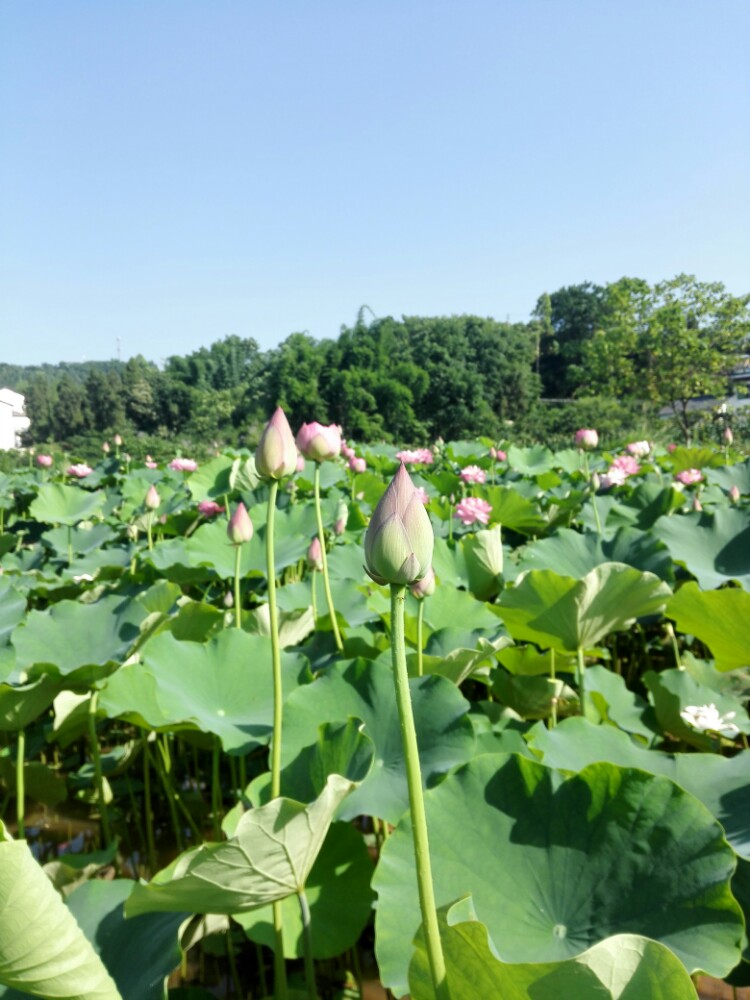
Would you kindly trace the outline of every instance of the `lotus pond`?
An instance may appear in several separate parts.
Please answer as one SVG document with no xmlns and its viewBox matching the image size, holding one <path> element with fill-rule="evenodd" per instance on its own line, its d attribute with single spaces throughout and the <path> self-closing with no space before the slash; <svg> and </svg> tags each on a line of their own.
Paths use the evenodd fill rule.
<svg viewBox="0 0 750 1000">
<path fill-rule="evenodd" d="M 505 447 L 481 439 L 403 455 L 432 527 L 435 585 L 405 593 L 403 620 L 395 619 L 393 591 L 365 573 L 365 530 L 399 464 L 394 447 L 357 447 L 358 461 L 309 461 L 281 482 L 260 479 L 250 453 L 225 453 L 198 467 L 148 468 L 111 455 L 79 479 L 52 463 L 0 476 L 0 997 L 199 1000 L 212 997 L 359 998 L 376 979 L 395 997 L 672 1000 L 695 997 L 698 974 L 749 986 L 750 842 L 750 459 L 735 449 L 648 449 L 620 476 L 617 451 Z M 449 992 L 436 992 L 433 957 L 415 872 L 415 815 L 394 681 L 392 647 L 403 641 L 419 753 L 436 916 Z M 229 534 L 228 520 L 242 502 L 252 527 Z"/>
</svg>

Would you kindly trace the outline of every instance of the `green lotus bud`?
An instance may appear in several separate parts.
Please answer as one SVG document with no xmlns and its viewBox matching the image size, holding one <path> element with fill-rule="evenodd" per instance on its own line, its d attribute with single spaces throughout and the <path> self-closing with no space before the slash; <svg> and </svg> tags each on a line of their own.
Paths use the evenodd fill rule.
<svg viewBox="0 0 750 1000">
<path fill-rule="evenodd" d="M 488 600 L 498 594 L 501 588 L 501 576 L 503 569 L 503 554 L 500 524 L 489 529 L 485 529 L 464 537 L 463 546 L 468 574 L 469 587 L 474 596 L 480 600 Z"/>
<path fill-rule="evenodd" d="M 434 538 L 431 522 L 418 493 L 411 480 L 402 461 L 398 471 L 375 509 L 365 535 L 365 555 L 367 572 L 378 584 L 409 585 L 423 578 L 431 566 Z"/>
<path fill-rule="evenodd" d="M 258 474 L 263 478 L 281 479 L 291 475 L 297 468 L 297 450 L 294 437 L 285 414 L 281 407 L 278 407 L 267 424 L 260 439 L 255 457 L 255 463 Z"/>
</svg>

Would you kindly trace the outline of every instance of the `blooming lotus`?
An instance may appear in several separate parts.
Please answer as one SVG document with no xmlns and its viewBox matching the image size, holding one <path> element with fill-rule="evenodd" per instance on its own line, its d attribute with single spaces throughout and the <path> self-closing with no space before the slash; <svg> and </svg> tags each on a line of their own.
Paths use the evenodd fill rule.
<svg viewBox="0 0 750 1000">
<path fill-rule="evenodd" d="M 365 555 L 367 572 L 379 584 L 409 585 L 423 578 L 431 565 L 434 540 L 432 524 L 402 461 L 398 471 L 376 507 L 365 535 Z"/>
<path fill-rule="evenodd" d="M 198 503 L 198 511 L 206 517 L 212 517 L 224 512 L 225 508 L 213 500 L 207 499 Z"/>
<path fill-rule="evenodd" d="M 36 455 L 36 462 L 38 466 L 45 468 L 51 467 L 53 463 L 53 459 L 51 455 L 41 454 Z"/>
<path fill-rule="evenodd" d="M 599 484 L 601 488 L 606 489 L 615 486 L 621 486 L 626 482 L 628 475 L 625 471 L 613 466 L 605 474 L 600 477 Z"/>
<path fill-rule="evenodd" d="M 703 476 L 699 469 L 689 468 L 689 469 L 683 470 L 676 475 L 676 480 L 684 485 L 691 485 L 703 481 Z"/>
<path fill-rule="evenodd" d="M 472 484 L 483 484 L 486 480 L 486 474 L 483 469 L 476 465 L 465 466 L 461 471 L 460 477 L 464 482 Z"/>
<path fill-rule="evenodd" d="M 647 456 L 651 450 L 651 445 L 649 441 L 642 441 L 632 442 L 626 445 L 626 449 L 630 455 L 636 458 L 642 458 Z"/>
<path fill-rule="evenodd" d="M 67 475 L 77 478 L 83 478 L 91 474 L 93 470 L 91 467 L 84 463 L 78 463 L 68 467 L 66 471 Z"/>
<path fill-rule="evenodd" d="M 430 499 L 429 495 L 424 487 L 416 487 L 416 492 L 419 497 L 421 502 L 425 505 L 430 504 Z"/>
<path fill-rule="evenodd" d="M 491 504 L 482 499 L 474 497 L 467 497 L 457 504 L 454 516 L 459 519 L 464 525 L 468 526 L 475 523 L 488 524 L 492 510 Z"/>
<path fill-rule="evenodd" d="M 432 464 L 434 460 L 433 454 L 429 448 L 423 448 L 414 450 L 402 450 L 396 454 L 396 458 L 406 464 Z"/>
<path fill-rule="evenodd" d="M 732 711 L 722 715 L 714 703 L 700 706 L 686 706 L 680 713 L 681 718 L 690 726 L 700 732 L 712 731 L 732 738 L 740 734 L 740 730 L 731 720 L 736 717 L 736 712 Z"/>
<path fill-rule="evenodd" d="M 197 462 L 193 459 L 177 456 L 168 464 L 168 468 L 177 471 L 192 472 L 196 470 L 198 466 Z"/>
<path fill-rule="evenodd" d="M 630 455 L 622 455 L 614 459 L 609 471 L 611 473 L 613 469 L 619 470 L 627 477 L 634 475 L 640 472 L 640 467 L 636 459 Z"/>
<path fill-rule="evenodd" d="M 577 431 L 575 435 L 575 442 L 578 447 L 587 450 L 595 449 L 598 446 L 599 438 L 597 430 L 589 428 L 582 428 Z"/>
<path fill-rule="evenodd" d="M 341 439 L 340 428 L 336 425 L 325 426 L 317 422 L 313 422 L 309 424 L 304 423 L 297 434 L 296 445 L 300 452 L 308 459 L 319 462 L 335 458 L 341 453 Z"/>
<path fill-rule="evenodd" d="M 291 475 L 297 470 L 298 452 L 292 432 L 282 407 L 277 408 L 262 433 L 255 456 L 256 469 L 262 478 L 278 480 Z"/>
</svg>

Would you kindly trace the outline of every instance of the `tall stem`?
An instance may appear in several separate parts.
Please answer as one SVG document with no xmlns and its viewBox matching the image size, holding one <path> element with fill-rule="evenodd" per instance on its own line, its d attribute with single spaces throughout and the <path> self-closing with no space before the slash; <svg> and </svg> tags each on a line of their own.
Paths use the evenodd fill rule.
<svg viewBox="0 0 750 1000">
<path fill-rule="evenodd" d="M 558 698 L 557 694 L 555 648 L 550 648 L 550 678 L 552 689 L 551 720 L 550 728 L 556 727 L 557 723 L 557 706 Z"/>
<path fill-rule="evenodd" d="M 312 940 L 311 916 L 305 890 L 301 888 L 298 892 L 303 930 L 304 963 L 305 969 L 306 987 L 308 1000 L 317 1000 Z"/>
<path fill-rule="evenodd" d="M 410 695 L 405 653 L 404 620 L 405 586 L 391 584 L 392 657 L 396 698 L 406 767 L 419 897 L 429 964 L 436 1000 L 450 1000 L 444 959 L 438 925 L 431 870 L 426 816 L 416 734 Z"/>
<path fill-rule="evenodd" d="M 280 794 L 282 720 L 282 700 L 283 696 L 277 607 L 276 602 L 276 578 L 274 548 L 274 531 L 276 502 L 278 490 L 278 480 L 271 480 L 269 492 L 266 534 L 266 549 L 269 615 L 271 638 L 274 703 L 273 716 L 273 732 L 271 748 L 271 798 L 277 798 Z M 273 903 L 275 997 L 279 1000 L 287 1000 L 287 989 L 283 942 L 283 914 L 281 901 Z"/>
<path fill-rule="evenodd" d="M 417 629 L 417 674 L 419 677 L 423 676 L 423 628 L 424 606 L 424 598 L 420 598 L 418 604 Z"/>
<path fill-rule="evenodd" d="M 577 650 L 576 672 L 576 676 L 579 692 L 579 697 L 581 713 L 584 717 L 586 716 L 585 699 L 585 688 L 584 675 L 585 667 L 583 649 L 579 646 Z"/>
<path fill-rule="evenodd" d="M 98 697 L 98 692 L 93 691 L 89 702 L 88 719 L 89 734 L 94 765 L 95 785 L 99 807 L 102 830 L 105 847 L 109 847 L 111 840 L 108 812 L 105 798 L 103 774 L 102 770 L 100 749 L 96 729 L 96 716 Z"/>
<path fill-rule="evenodd" d="M 330 585 L 327 563 L 326 547 L 322 516 L 320 493 L 320 463 L 315 462 L 314 491 L 317 527 L 321 553 L 322 571 L 325 594 L 332 626 L 336 646 L 339 651 L 344 650 L 338 626 Z"/>
<path fill-rule="evenodd" d="M 241 629 L 241 613 L 240 590 L 240 574 L 241 554 L 242 546 L 238 544 L 235 548 L 234 587 L 235 626 Z"/>
<path fill-rule="evenodd" d="M 153 807 L 151 789 L 151 775 L 149 755 L 147 745 L 147 736 L 143 738 L 143 773 L 144 795 L 144 806 L 149 872 L 152 876 L 156 870 L 156 855 L 153 823 L 154 823 Z"/>
<path fill-rule="evenodd" d="M 17 832 L 19 839 L 25 839 L 25 777 L 24 773 L 25 753 L 25 731 L 23 727 L 18 730 L 16 757 L 16 768 Z"/>
</svg>

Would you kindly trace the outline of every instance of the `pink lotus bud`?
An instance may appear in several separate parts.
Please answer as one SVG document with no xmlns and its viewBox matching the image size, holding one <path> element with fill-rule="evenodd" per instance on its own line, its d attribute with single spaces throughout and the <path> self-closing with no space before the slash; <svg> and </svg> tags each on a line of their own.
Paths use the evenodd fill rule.
<svg viewBox="0 0 750 1000">
<path fill-rule="evenodd" d="M 644 440 L 644 441 L 631 442 L 626 445 L 626 449 L 630 455 L 636 458 L 642 458 L 647 456 L 651 450 L 651 446 L 650 442 Z"/>
<path fill-rule="evenodd" d="M 591 477 L 591 485 L 594 492 L 597 492 L 601 487 L 601 481 L 600 477 L 597 472 L 594 472 Z"/>
<path fill-rule="evenodd" d="M 402 462 L 398 471 L 376 507 L 365 535 L 365 555 L 367 572 L 375 581 L 382 584 L 409 585 L 421 579 L 431 566 L 434 538 L 432 527 L 429 517 Z"/>
<path fill-rule="evenodd" d="M 345 532 L 348 519 L 348 506 L 342 499 L 338 503 L 336 513 L 336 519 L 334 525 L 334 531 L 337 536 L 341 535 Z"/>
<path fill-rule="evenodd" d="M 89 475 L 93 472 L 93 469 L 84 463 L 80 463 L 69 466 L 65 473 L 76 478 L 83 478 Z"/>
<path fill-rule="evenodd" d="M 297 450 L 292 432 L 285 414 L 281 407 L 277 408 L 265 428 L 259 442 L 255 457 L 256 469 L 261 477 L 279 480 L 293 474 L 297 468 Z"/>
<path fill-rule="evenodd" d="M 150 459 L 147 459 L 144 464 L 146 468 L 152 469 L 156 469 L 158 466 L 156 462 Z"/>
<path fill-rule="evenodd" d="M 355 457 L 355 453 L 354 449 L 347 445 L 342 442 L 341 453 L 347 460 L 351 461 L 351 459 Z"/>
<path fill-rule="evenodd" d="M 504 461 L 507 459 L 507 455 L 505 451 L 498 449 L 496 453 L 496 457 L 498 461 Z"/>
<path fill-rule="evenodd" d="M 724 430 L 723 435 L 724 440 L 727 445 L 732 445 L 734 438 L 732 430 L 728 425 Z"/>
<path fill-rule="evenodd" d="M 171 461 L 168 465 L 169 468 L 175 471 L 181 471 L 192 472 L 196 470 L 198 466 L 196 461 L 194 459 L 178 456 Z"/>
<path fill-rule="evenodd" d="M 489 451 L 489 455 L 492 460 L 496 460 L 497 456 L 497 452 L 495 448 L 494 447 L 490 447 Z"/>
<path fill-rule="evenodd" d="M 365 472 L 367 467 L 366 460 L 362 457 L 355 457 L 351 458 L 349 464 L 352 471 L 356 474 Z"/>
<path fill-rule="evenodd" d="M 212 517 L 224 512 L 225 508 L 217 503 L 218 502 L 208 499 L 201 501 L 198 505 L 198 509 L 201 514 L 206 517 Z"/>
<path fill-rule="evenodd" d="M 36 455 L 36 462 L 38 466 L 45 468 L 51 467 L 53 463 L 53 459 L 51 455 L 41 454 Z"/>
<path fill-rule="evenodd" d="M 734 503 L 738 503 L 741 496 L 739 488 L 735 483 L 730 489 L 729 494 L 730 500 Z"/>
<path fill-rule="evenodd" d="M 119 433 L 115 434 L 113 440 L 116 447 L 120 447 L 123 443 L 123 440 Z"/>
<path fill-rule="evenodd" d="M 684 485 L 691 485 L 703 481 L 703 476 L 699 469 L 691 468 L 682 471 L 677 474 L 675 478 Z"/>
<path fill-rule="evenodd" d="M 324 426 L 317 422 L 313 422 L 309 424 L 304 423 L 297 434 L 296 444 L 300 452 L 308 459 L 319 462 L 334 458 L 341 453 L 341 441 L 340 430 L 337 425 Z"/>
<path fill-rule="evenodd" d="M 671 443 L 666 446 L 666 448 L 667 452 L 671 454 L 672 453 L 676 450 L 677 446 L 675 443 Z"/>
<path fill-rule="evenodd" d="M 152 484 L 147 491 L 144 502 L 145 506 L 150 510 L 156 510 L 159 506 L 161 502 L 160 496 L 154 484 Z"/>
<path fill-rule="evenodd" d="M 239 502 L 227 525 L 227 534 L 230 541 L 233 545 L 240 545 L 251 540 L 254 531 L 252 522 L 244 503 Z"/>
<path fill-rule="evenodd" d="M 436 584 L 434 571 L 431 565 L 424 577 L 410 586 L 410 591 L 416 599 L 421 599 L 434 593 Z"/>
<path fill-rule="evenodd" d="M 595 449 L 598 445 L 599 439 L 598 432 L 594 429 L 588 429 L 582 428 L 577 431 L 575 437 L 575 442 L 578 447 L 585 450 Z"/>
<path fill-rule="evenodd" d="M 104 454 L 108 454 L 110 451 L 110 447 L 109 442 L 105 440 L 102 444 L 102 450 Z"/>
<path fill-rule="evenodd" d="M 316 535 L 312 541 L 308 549 L 307 556 L 307 562 L 311 568 L 319 571 L 323 571 L 323 563 L 321 547 L 319 539 Z"/>
</svg>

